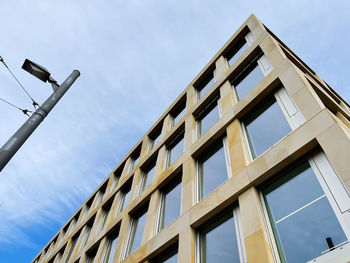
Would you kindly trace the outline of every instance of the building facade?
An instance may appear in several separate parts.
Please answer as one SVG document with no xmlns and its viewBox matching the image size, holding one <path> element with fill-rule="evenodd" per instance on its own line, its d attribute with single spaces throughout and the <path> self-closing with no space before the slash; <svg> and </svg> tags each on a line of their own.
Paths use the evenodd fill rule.
<svg viewBox="0 0 350 263">
<path fill-rule="evenodd" d="M 323 80 L 252 14 L 145 135 L 37 256 L 32 262 L 153 262 L 209 263 L 214 262 L 350 262 L 350 121 L 349 105 Z"/>
</svg>

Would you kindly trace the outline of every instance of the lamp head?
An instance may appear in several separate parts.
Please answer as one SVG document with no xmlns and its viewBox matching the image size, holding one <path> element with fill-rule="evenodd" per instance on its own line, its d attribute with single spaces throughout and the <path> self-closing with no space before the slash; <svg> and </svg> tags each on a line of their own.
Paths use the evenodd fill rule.
<svg viewBox="0 0 350 263">
<path fill-rule="evenodd" d="M 36 77 L 44 82 L 46 82 L 50 80 L 50 74 L 48 70 L 42 66 L 27 59 L 24 62 L 23 66 L 22 64 L 22 69 L 23 69 Z"/>
</svg>

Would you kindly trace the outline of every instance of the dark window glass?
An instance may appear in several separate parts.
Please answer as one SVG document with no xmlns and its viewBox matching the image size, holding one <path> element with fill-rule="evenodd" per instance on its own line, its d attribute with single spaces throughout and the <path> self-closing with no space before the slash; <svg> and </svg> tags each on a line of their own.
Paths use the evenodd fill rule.
<svg viewBox="0 0 350 263">
<path fill-rule="evenodd" d="M 149 262 L 154 263 L 178 263 L 178 257 L 177 255 L 178 251 L 178 247 L 177 245 L 169 249 L 162 253 L 154 259 L 153 259 Z"/>
<path fill-rule="evenodd" d="M 229 212 L 229 213 L 222 215 L 214 220 L 209 224 L 199 231 L 200 239 L 200 263 L 214 263 L 218 262 L 223 263 L 239 263 L 240 261 L 237 239 L 236 232 L 233 215 L 233 212 Z"/>
<path fill-rule="evenodd" d="M 121 195 L 120 203 L 121 202 L 118 210 L 120 210 L 116 213 L 118 214 L 122 211 L 124 210 L 127 205 L 129 200 L 130 190 L 126 192 L 122 192 Z"/>
<path fill-rule="evenodd" d="M 216 100 L 209 105 L 208 105 L 207 109 L 204 109 L 202 113 L 199 116 L 197 122 L 198 120 L 198 133 L 200 137 L 202 135 L 214 125 L 219 119 L 219 113 L 217 99 Z"/>
<path fill-rule="evenodd" d="M 206 154 L 198 160 L 199 190 L 199 195 L 200 199 L 204 198 L 208 194 L 211 192 L 228 179 L 226 163 L 225 158 L 224 148 L 222 142 L 218 142 L 217 144 L 213 145 L 211 149 L 209 149 L 207 154 Z"/>
<path fill-rule="evenodd" d="M 178 159 L 183 153 L 184 151 L 184 137 L 183 133 L 168 147 L 167 166 L 168 166 Z"/>
<path fill-rule="evenodd" d="M 329 249 L 327 238 L 330 238 L 335 246 L 348 241 L 329 202 L 316 177 L 308 163 L 304 162 L 263 190 L 265 199 L 281 258 L 286 262 L 307 262 L 321 255 Z"/>
<path fill-rule="evenodd" d="M 258 108 L 249 118 L 245 123 L 246 128 L 251 150 L 254 159 L 256 158 L 281 139 L 291 131 L 291 129 L 282 111 L 274 97 L 272 97 Z"/>
<path fill-rule="evenodd" d="M 239 46 L 238 50 L 234 51 L 234 55 L 233 53 L 232 57 L 228 56 L 228 60 L 229 66 L 232 66 L 235 61 L 246 51 L 249 47 L 248 43 L 244 40 Z"/>
<path fill-rule="evenodd" d="M 163 192 L 162 195 L 161 213 L 160 218 L 160 223 L 159 228 L 160 230 L 164 228 L 177 218 L 179 217 L 181 208 L 181 182 L 176 185 L 168 190 Z"/>
<path fill-rule="evenodd" d="M 243 72 L 239 79 L 241 79 L 237 84 L 233 83 L 235 89 L 237 94 L 238 99 L 241 99 L 253 89 L 264 77 L 264 76 L 260 68 L 257 63 L 256 61 L 254 64 L 255 67 L 252 69 L 247 69 L 246 72 Z"/>
<path fill-rule="evenodd" d="M 213 86 L 215 82 L 214 77 L 214 76 L 212 73 L 211 77 L 205 86 L 200 90 L 199 91 L 199 97 L 201 97 Z"/>
<path fill-rule="evenodd" d="M 130 233 L 130 238 L 128 246 L 127 255 L 131 254 L 131 253 L 139 247 L 140 247 L 142 239 L 143 232 L 147 214 L 147 212 L 146 210 L 143 214 L 138 217 L 136 217 L 132 218 L 132 225 Z"/>
<path fill-rule="evenodd" d="M 105 250 L 104 254 L 103 263 L 112 263 L 116 248 L 118 237 L 119 236 L 114 236 L 116 237 L 112 237 L 108 238 L 107 242 L 105 246 Z"/>
<path fill-rule="evenodd" d="M 70 261 L 69 260 L 75 247 L 76 243 L 78 238 L 76 236 L 72 241 L 72 243 L 67 256 L 65 261 L 66 263 Z"/>
<path fill-rule="evenodd" d="M 143 172 L 141 184 L 140 189 L 140 193 L 149 186 L 152 182 L 153 176 L 154 176 L 155 164 L 150 168 L 148 168 L 149 170 L 145 172 Z"/>
<path fill-rule="evenodd" d="M 185 108 L 184 108 L 175 116 L 173 116 L 173 126 L 175 126 L 178 122 L 178 121 L 182 119 L 182 118 L 185 114 L 186 110 L 185 112 Z"/>
</svg>

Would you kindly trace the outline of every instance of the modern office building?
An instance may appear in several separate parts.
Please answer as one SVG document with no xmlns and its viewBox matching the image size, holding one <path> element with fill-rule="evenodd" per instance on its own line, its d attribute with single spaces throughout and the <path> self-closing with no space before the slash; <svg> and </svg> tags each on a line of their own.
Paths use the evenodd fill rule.
<svg viewBox="0 0 350 263">
<path fill-rule="evenodd" d="M 38 255 L 32 262 L 137 262 L 179 262 L 183 263 L 240 262 L 258 263 L 267 262 L 350 262 L 350 113 L 349 106 L 336 92 L 252 14 L 180 95 L 176 100 Z"/>
</svg>

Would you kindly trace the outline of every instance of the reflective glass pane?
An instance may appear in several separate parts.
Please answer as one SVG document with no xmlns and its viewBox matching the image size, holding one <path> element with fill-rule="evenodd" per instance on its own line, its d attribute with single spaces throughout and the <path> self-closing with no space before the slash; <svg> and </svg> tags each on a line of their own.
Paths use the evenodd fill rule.
<svg viewBox="0 0 350 263">
<path fill-rule="evenodd" d="M 132 253 L 135 250 L 141 245 L 142 236 L 146 219 L 146 217 L 147 213 L 144 213 L 143 215 L 138 218 L 134 218 L 132 230 L 131 229 L 130 242 L 128 252 L 128 254 Z"/>
<path fill-rule="evenodd" d="M 171 164 L 181 156 L 184 150 L 184 140 L 182 137 L 181 141 L 180 141 L 171 149 L 169 155 L 170 153 L 169 160 L 169 164 Z"/>
<path fill-rule="evenodd" d="M 277 242 L 281 257 L 288 262 L 306 262 L 320 256 L 329 249 L 326 239 L 331 238 L 335 246 L 339 244 L 348 241 L 334 212 L 317 179 L 309 165 L 305 162 L 288 173 L 263 190 L 270 218 Z"/>
<path fill-rule="evenodd" d="M 180 183 L 169 192 L 165 194 L 165 196 L 163 206 L 163 213 L 161 218 L 162 220 L 161 225 L 161 229 L 167 226 L 168 225 L 177 218 L 179 217 L 181 208 L 181 183 Z"/>
<path fill-rule="evenodd" d="M 202 97 L 214 84 L 215 83 L 214 76 L 212 76 L 212 77 L 208 83 L 199 91 L 199 97 Z"/>
<path fill-rule="evenodd" d="M 204 118 L 199 121 L 199 135 L 202 135 L 210 128 L 219 120 L 219 116 L 218 105 L 216 102 L 216 105 Z"/>
<path fill-rule="evenodd" d="M 103 263 L 111 263 L 113 262 L 113 258 L 114 256 L 117 243 L 118 237 L 113 238 L 115 239 L 109 239 L 107 244 L 105 248 L 106 250 L 106 251 Z"/>
<path fill-rule="evenodd" d="M 245 42 L 241 48 L 230 58 L 228 62 L 230 67 L 231 66 L 232 66 L 235 61 L 249 48 L 249 46 L 247 42 Z"/>
<path fill-rule="evenodd" d="M 143 179 L 141 187 L 141 192 L 148 187 L 151 183 L 153 178 L 155 166 L 153 166 L 148 172 L 143 174 Z"/>
<path fill-rule="evenodd" d="M 186 110 L 185 112 L 185 108 L 175 117 L 174 118 L 174 127 L 178 121 L 182 119 L 182 118 L 185 114 Z"/>
<path fill-rule="evenodd" d="M 222 143 L 218 144 L 220 145 L 214 146 L 217 148 L 212 149 L 211 155 L 209 156 L 199 164 L 199 176 L 200 176 L 199 180 L 200 186 L 199 185 L 200 193 L 200 198 L 204 197 L 211 192 L 228 179 L 225 157 L 224 149 Z"/>
<path fill-rule="evenodd" d="M 242 80 L 237 84 L 236 83 L 235 88 L 237 95 L 238 99 L 241 99 L 253 89 L 264 77 L 264 76 L 258 64 L 256 64 L 256 67 Z"/>
<path fill-rule="evenodd" d="M 272 98 L 266 104 L 259 108 L 254 117 L 245 123 L 253 157 L 256 158 L 281 139 L 289 133 L 290 133 L 291 129 L 279 106 L 277 101 Z"/>
<path fill-rule="evenodd" d="M 178 249 L 177 245 L 176 247 L 171 248 L 166 251 L 161 253 L 162 254 L 156 257 L 156 258 L 151 260 L 150 262 L 153 263 L 178 263 L 178 257 L 177 255 Z"/>
<path fill-rule="evenodd" d="M 316 176 L 314 175 L 313 171 L 307 162 L 305 162 L 285 175 L 284 178 L 289 181 L 266 195 L 266 199 L 271 207 L 271 212 L 273 217 L 275 221 L 279 220 L 314 200 L 325 194 L 317 180 Z"/>
<path fill-rule="evenodd" d="M 234 220 L 231 213 L 229 214 L 217 219 L 214 223 L 210 225 L 200 233 L 201 239 L 201 263 L 214 263 L 218 262 L 223 263 L 239 263 L 240 261 L 235 227 Z"/>
</svg>

